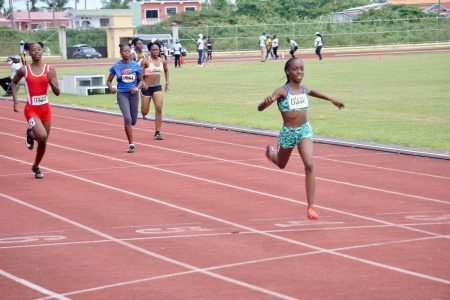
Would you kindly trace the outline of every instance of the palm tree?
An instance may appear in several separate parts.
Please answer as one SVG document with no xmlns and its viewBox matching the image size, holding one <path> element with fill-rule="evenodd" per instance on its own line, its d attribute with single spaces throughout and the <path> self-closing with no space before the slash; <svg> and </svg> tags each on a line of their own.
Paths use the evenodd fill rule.
<svg viewBox="0 0 450 300">
<path fill-rule="evenodd" d="M 103 7 L 101 8 L 106 9 L 125 9 L 130 8 L 131 0 L 102 0 Z"/>
<path fill-rule="evenodd" d="M 68 8 L 67 5 L 69 0 L 40 0 L 40 1 L 45 3 L 47 6 L 43 8 L 49 9 L 47 10 L 63 11 Z M 34 0 L 30 0 L 32 1 Z"/>
</svg>

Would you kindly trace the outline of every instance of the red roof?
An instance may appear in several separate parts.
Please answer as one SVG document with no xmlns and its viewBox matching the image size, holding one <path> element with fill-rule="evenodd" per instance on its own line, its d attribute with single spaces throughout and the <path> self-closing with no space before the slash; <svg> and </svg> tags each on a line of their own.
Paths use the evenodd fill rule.
<svg viewBox="0 0 450 300">
<path fill-rule="evenodd" d="M 53 18 L 58 19 L 67 19 L 68 21 L 68 17 L 65 16 L 65 12 L 55 12 L 54 16 L 52 12 L 29 12 L 31 13 L 25 12 L 13 12 L 14 19 L 17 20 L 29 20 L 27 19 L 36 20 L 53 20 Z"/>
</svg>

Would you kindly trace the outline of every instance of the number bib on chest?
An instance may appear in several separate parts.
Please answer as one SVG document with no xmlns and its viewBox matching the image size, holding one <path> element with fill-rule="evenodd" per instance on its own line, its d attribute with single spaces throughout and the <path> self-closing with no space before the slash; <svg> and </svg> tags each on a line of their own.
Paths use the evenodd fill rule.
<svg viewBox="0 0 450 300">
<path fill-rule="evenodd" d="M 298 95 L 291 95 L 288 100 L 290 110 L 297 110 L 306 109 L 308 106 L 308 100 L 306 94 L 300 94 Z"/>
<path fill-rule="evenodd" d="M 31 99 L 31 104 L 36 106 L 39 105 L 47 104 L 48 103 L 48 99 L 47 95 L 43 95 L 39 96 L 32 96 Z"/>
<path fill-rule="evenodd" d="M 122 81 L 126 83 L 133 83 L 135 80 L 136 79 L 135 74 L 122 74 Z"/>
</svg>

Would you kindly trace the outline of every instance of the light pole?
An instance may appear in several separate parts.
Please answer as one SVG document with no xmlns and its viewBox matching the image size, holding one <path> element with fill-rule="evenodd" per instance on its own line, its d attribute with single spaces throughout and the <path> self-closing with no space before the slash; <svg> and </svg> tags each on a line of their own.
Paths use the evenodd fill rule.
<svg viewBox="0 0 450 300">
<path fill-rule="evenodd" d="M 9 0 L 10 14 L 11 27 L 14 31 L 16 29 L 15 26 L 14 16 L 13 14 L 14 10 L 12 2 L 12 0 Z"/>
</svg>

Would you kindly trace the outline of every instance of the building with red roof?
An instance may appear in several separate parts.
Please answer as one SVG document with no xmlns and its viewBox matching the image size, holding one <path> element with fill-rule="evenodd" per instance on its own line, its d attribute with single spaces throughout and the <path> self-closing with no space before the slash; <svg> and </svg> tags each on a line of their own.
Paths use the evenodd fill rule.
<svg viewBox="0 0 450 300">
<path fill-rule="evenodd" d="M 38 30 L 45 29 L 50 27 L 69 26 L 70 21 L 65 12 L 13 12 L 12 16 L 13 16 L 16 30 Z"/>
</svg>

